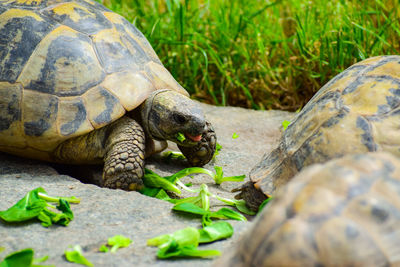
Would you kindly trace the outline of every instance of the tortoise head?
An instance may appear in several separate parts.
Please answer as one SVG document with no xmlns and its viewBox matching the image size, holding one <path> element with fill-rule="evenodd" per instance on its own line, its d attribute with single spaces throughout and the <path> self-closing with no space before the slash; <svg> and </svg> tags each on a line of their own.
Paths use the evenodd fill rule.
<svg viewBox="0 0 400 267">
<path fill-rule="evenodd" d="M 174 91 L 166 89 L 167 90 L 157 90 L 150 95 L 142 105 L 141 112 L 143 126 L 147 134 L 152 138 L 158 140 L 169 140 L 184 146 L 190 146 L 201 140 L 202 135 L 205 130 L 206 123 L 204 115 L 199 105 L 186 96 Z M 186 137 L 185 141 L 178 141 L 177 137 L 180 132 Z"/>
</svg>

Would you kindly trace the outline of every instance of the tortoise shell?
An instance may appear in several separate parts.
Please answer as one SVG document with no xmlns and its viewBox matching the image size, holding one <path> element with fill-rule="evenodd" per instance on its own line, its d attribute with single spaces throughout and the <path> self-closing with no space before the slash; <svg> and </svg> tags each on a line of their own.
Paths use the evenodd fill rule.
<svg viewBox="0 0 400 267">
<path fill-rule="evenodd" d="M 285 186 L 277 191 L 275 196 L 260 213 L 251 227 L 237 243 L 234 248 L 229 248 L 220 260 L 216 266 L 398 266 L 400 259 L 400 159 L 386 152 L 375 152 L 363 154 L 350 155 L 321 164 L 317 164 L 307 167 L 297 175 Z"/>
<path fill-rule="evenodd" d="M 172 89 L 185 95 L 189 95 L 174 79 L 162 64 L 149 43 L 140 31 L 120 15 L 112 12 L 97 2 L 89 0 L 0 0 L 0 151 L 51 161 L 51 152 L 61 143 L 67 139 L 84 134 L 109 124 L 140 105 L 153 91 L 161 89 Z"/>
<path fill-rule="evenodd" d="M 324 86 L 317 93 L 294 118 L 289 126 L 283 133 L 278 147 L 269 154 L 265 154 L 261 161 L 250 172 L 251 185 L 246 186 L 251 192 L 241 194 L 252 208 L 256 209 L 266 196 L 271 195 L 277 188 L 285 183 L 304 167 L 314 163 L 320 163 L 349 154 L 379 151 L 386 151 L 400 156 L 400 56 L 383 56 L 368 59 L 352 66 L 335 77 Z M 255 190 L 261 190 L 264 197 L 253 197 L 258 194 Z"/>
</svg>

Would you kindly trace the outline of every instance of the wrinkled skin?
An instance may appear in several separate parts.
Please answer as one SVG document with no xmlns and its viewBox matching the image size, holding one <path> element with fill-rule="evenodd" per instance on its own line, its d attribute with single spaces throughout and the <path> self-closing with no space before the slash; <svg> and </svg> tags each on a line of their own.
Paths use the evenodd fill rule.
<svg viewBox="0 0 400 267">
<path fill-rule="evenodd" d="M 203 112 L 198 105 L 187 97 L 179 93 L 169 90 L 160 90 L 152 94 L 144 103 L 141 112 L 142 122 L 147 134 L 152 138 L 158 140 L 167 140 L 177 142 L 177 133 L 183 133 L 188 139 L 189 145 L 192 145 L 197 142 L 200 141 L 201 135 L 205 130 L 206 122 Z"/>
</svg>

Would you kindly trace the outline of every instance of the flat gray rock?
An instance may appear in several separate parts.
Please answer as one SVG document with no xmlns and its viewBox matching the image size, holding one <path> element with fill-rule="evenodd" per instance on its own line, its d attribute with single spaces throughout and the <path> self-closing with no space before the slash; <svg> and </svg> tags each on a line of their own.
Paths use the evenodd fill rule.
<svg viewBox="0 0 400 267">
<path fill-rule="evenodd" d="M 156 256 L 157 248 L 146 246 L 146 240 L 161 234 L 169 233 L 190 226 L 201 227 L 201 220 L 170 211 L 173 205 L 167 202 L 144 196 L 139 193 L 108 189 L 89 184 L 85 184 L 74 178 L 59 174 L 50 164 L 7 155 L 0 153 L 0 210 L 5 210 L 22 198 L 27 192 L 39 186 L 44 188 L 50 195 L 75 196 L 81 199 L 81 204 L 71 206 L 76 218 L 67 227 L 55 226 L 44 228 L 36 221 L 19 224 L 6 224 L 0 220 L 0 247 L 5 247 L 5 251 L 0 254 L 0 261 L 6 255 L 14 251 L 26 248 L 34 248 L 36 257 L 48 255 L 50 259 L 44 263 L 59 266 L 74 266 L 64 259 L 63 255 L 68 246 L 79 244 L 83 248 L 85 257 L 97 266 L 179 266 L 183 265 L 198 266 L 210 266 L 212 259 L 188 259 L 158 260 Z M 256 111 L 230 107 L 219 107 L 203 105 L 206 115 L 215 128 L 219 143 L 223 147 L 216 159 L 204 167 L 213 170 L 215 165 L 222 166 L 226 176 L 247 174 L 264 153 L 273 150 L 280 135 L 282 121 L 292 117 L 291 113 L 276 111 Z M 242 183 L 224 183 L 220 186 L 216 186 L 211 178 L 205 175 L 194 175 L 193 179 L 186 177 L 181 180 L 185 183 L 192 182 L 195 189 L 202 183 L 207 184 L 212 192 L 224 197 L 233 198 L 234 194 L 229 191 Z M 134 241 L 128 248 L 123 248 L 114 253 L 101 253 L 97 250 L 110 237 L 120 233 Z M 176 163 L 167 164 L 156 157 L 148 160 L 146 167 L 162 175 L 170 175 L 185 167 L 183 164 Z M 233 237 L 226 240 L 200 246 L 200 249 L 217 249 L 222 250 L 234 242 L 243 230 L 249 226 L 251 222 L 228 221 L 234 226 L 235 232 Z M 219 208 L 220 202 L 213 201 L 213 208 Z M 231 138 L 234 133 L 239 136 L 235 139 Z M 171 149 L 176 150 L 175 146 L 171 144 Z M 190 196 L 190 192 L 183 195 Z"/>
</svg>

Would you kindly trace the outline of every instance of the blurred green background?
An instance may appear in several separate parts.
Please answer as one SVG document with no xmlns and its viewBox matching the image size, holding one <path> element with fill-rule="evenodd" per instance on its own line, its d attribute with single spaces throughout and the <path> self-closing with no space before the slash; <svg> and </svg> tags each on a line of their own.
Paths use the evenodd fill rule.
<svg viewBox="0 0 400 267">
<path fill-rule="evenodd" d="M 181 85 L 185 87 L 195 99 L 217 105 L 227 105 L 258 109 L 268 109 L 295 110 L 302 107 L 322 85 L 338 73 L 353 64 L 365 58 L 387 54 L 399 54 L 400 42 L 399 1 L 393 0 L 384 1 L 308 0 L 267 1 L 254 0 L 103 0 L 104 5 L 125 17 L 144 33 L 166 67 Z"/>
</svg>

